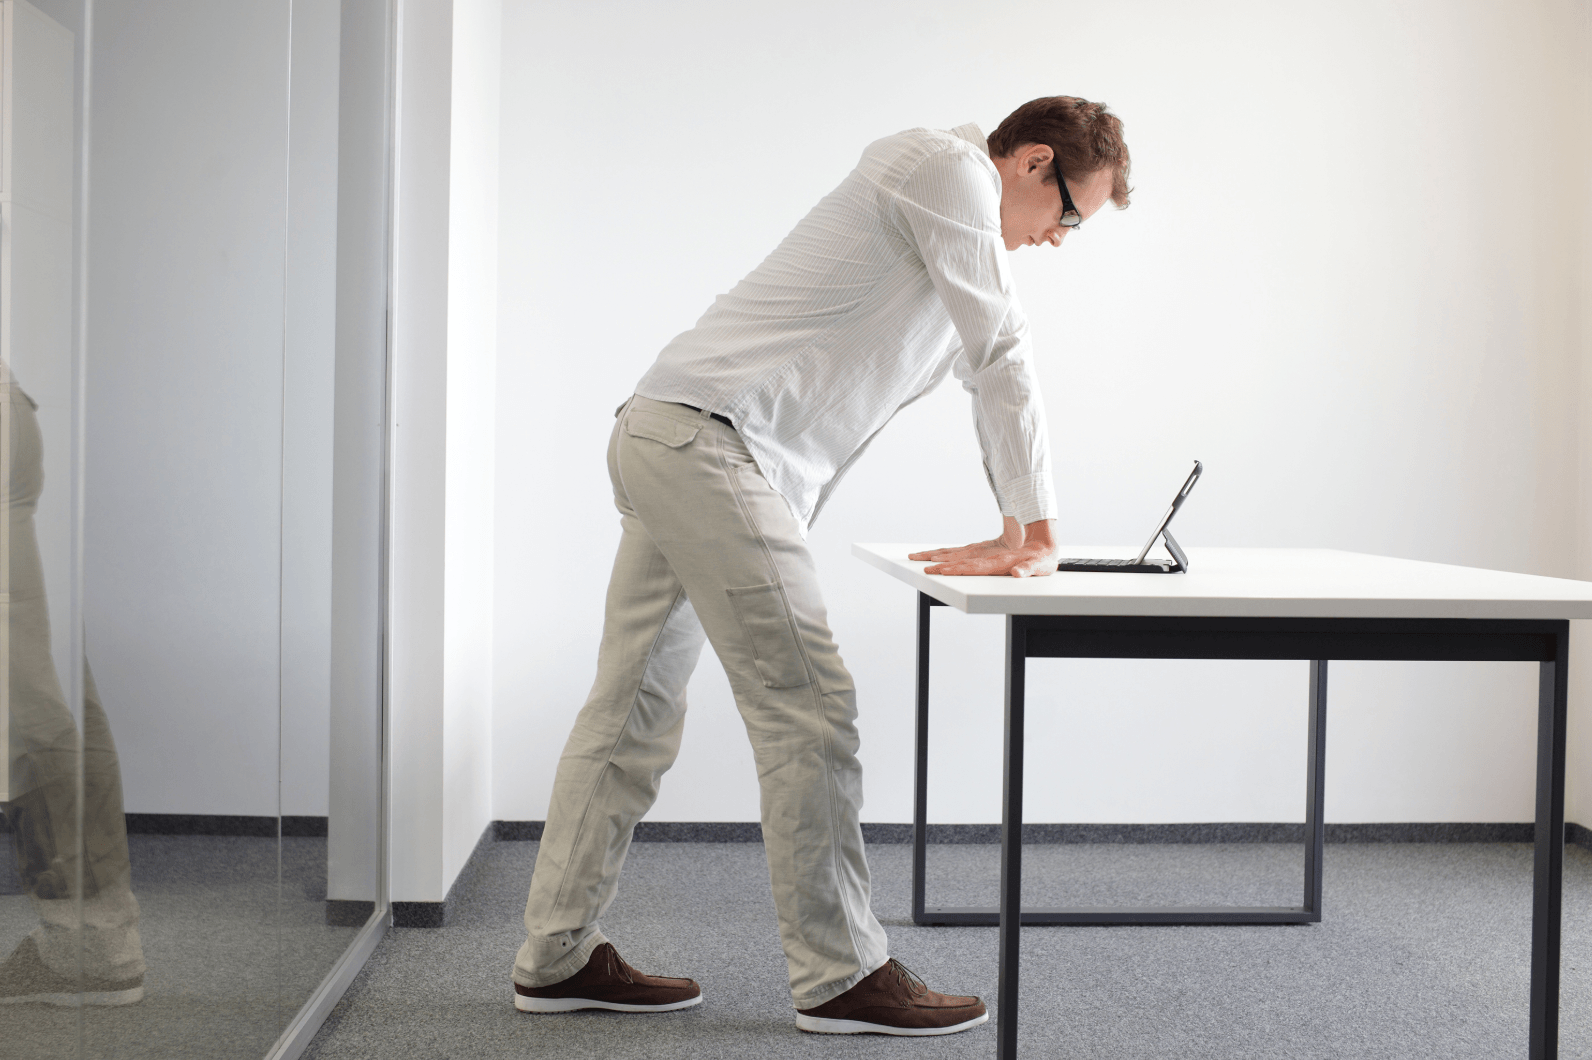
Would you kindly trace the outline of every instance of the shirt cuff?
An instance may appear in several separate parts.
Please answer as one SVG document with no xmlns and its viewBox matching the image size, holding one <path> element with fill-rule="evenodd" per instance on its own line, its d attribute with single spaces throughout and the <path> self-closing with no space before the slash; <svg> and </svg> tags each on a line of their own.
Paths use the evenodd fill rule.
<svg viewBox="0 0 1592 1060">
<path fill-rule="evenodd" d="M 1012 516 L 1022 525 L 1046 519 L 1056 519 L 1058 514 L 1051 477 L 1046 471 L 1010 480 L 1001 484 L 997 490 L 997 498 L 1002 501 L 1002 514 Z"/>
</svg>

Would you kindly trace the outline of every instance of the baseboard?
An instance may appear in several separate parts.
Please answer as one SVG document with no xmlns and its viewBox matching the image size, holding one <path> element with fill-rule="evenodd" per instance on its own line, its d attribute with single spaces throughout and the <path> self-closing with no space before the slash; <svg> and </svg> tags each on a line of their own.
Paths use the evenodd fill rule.
<svg viewBox="0 0 1592 1060">
<path fill-rule="evenodd" d="M 484 829 L 442 901 L 391 901 L 393 927 L 440 928 L 446 926 L 456 906 L 454 899 L 461 886 L 467 885 L 479 870 L 486 847 L 497 840 L 496 822 L 491 822 Z"/>
<path fill-rule="evenodd" d="M 495 841 L 539 841 L 543 835 L 544 821 L 514 821 L 496 820 L 491 825 Z"/>
<path fill-rule="evenodd" d="M 265 838 L 290 837 L 327 837 L 329 820 L 324 816 L 287 815 L 281 816 L 243 815 L 126 813 L 125 817 L 127 834 L 164 835 L 231 836 Z M 8 833 L 10 829 L 8 819 L 0 816 L 0 833 Z"/>
<path fill-rule="evenodd" d="M 325 903 L 324 919 L 327 926 L 334 927 L 359 927 L 367 922 L 375 910 L 375 904 L 373 900 L 327 899 Z"/>
<path fill-rule="evenodd" d="M 440 928 L 446 925 L 449 902 L 446 898 L 443 902 L 417 901 L 391 901 L 393 927 L 410 928 Z M 453 895 L 450 888 L 449 899 Z"/>
<path fill-rule="evenodd" d="M 1108 824 L 1028 823 L 1023 826 L 1024 843 L 1075 843 L 1165 844 L 1273 842 L 1304 842 L 1304 824 L 1276 822 L 1220 822 L 1214 823 Z M 1396 822 L 1392 823 L 1328 823 L 1324 834 L 1327 843 L 1426 843 L 1531 842 L 1535 831 L 1532 823 L 1454 822 Z M 637 824 L 632 838 L 637 842 L 762 842 L 761 828 L 757 822 L 642 822 Z M 929 844 L 983 844 L 1000 842 L 1000 824 L 929 824 L 926 830 Z M 495 821 L 491 830 L 496 841 L 537 841 L 542 837 L 543 821 Z M 865 841 L 874 844 L 911 843 L 913 825 L 869 822 L 861 825 Z M 1592 851 L 1592 830 L 1575 823 L 1566 823 L 1566 841 Z"/>
<path fill-rule="evenodd" d="M 172 814 L 127 813 L 127 834 L 168 835 L 238 836 L 270 838 L 283 837 L 327 837 L 329 820 L 324 816 L 285 815 L 281 817 L 266 816 Z"/>
<path fill-rule="evenodd" d="M 635 827 L 632 838 L 636 842 L 731 842 L 762 843 L 761 825 L 756 822 L 661 822 L 641 821 Z M 493 826 L 494 838 L 499 841 L 538 841 L 542 838 L 544 821 L 494 821 Z M 870 826 L 864 825 L 865 837 Z"/>
</svg>

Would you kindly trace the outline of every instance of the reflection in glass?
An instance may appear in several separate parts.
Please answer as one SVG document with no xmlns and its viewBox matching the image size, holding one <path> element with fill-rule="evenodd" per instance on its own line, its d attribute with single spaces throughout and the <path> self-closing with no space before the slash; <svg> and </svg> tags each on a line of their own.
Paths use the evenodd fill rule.
<svg viewBox="0 0 1592 1060">
<path fill-rule="evenodd" d="M 82 803 L 79 807 L 79 730 L 65 701 L 52 653 L 49 608 L 33 518 L 43 489 L 43 446 L 34 403 L 0 365 L 0 492 L 6 511 L 0 526 L 0 602 L 0 665 L 4 665 L 9 744 L 5 815 L 13 840 L 17 873 L 39 922 L 0 967 L 0 1001 L 122 1006 L 142 999 L 145 964 L 138 930 L 139 906 L 133 895 L 120 772 L 110 727 L 85 661 L 81 750 Z"/>
<path fill-rule="evenodd" d="M 21 1007 L 10 1010 L 3 1037 L 21 1055 L 46 1055 L 45 1043 L 67 1041 L 75 1028 L 70 1018 L 27 1016 L 32 1006 L 124 1006 L 143 999 L 145 964 L 139 932 L 139 905 L 133 894 L 119 764 L 107 717 L 87 665 L 83 668 L 81 729 L 69 710 L 52 649 L 50 608 L 35 520 L 44 486 L 44 447 L 35 404 L 0 365 L 0 498 L 6 507 L 0 529 L 0 663 L 5 669 L 3 712 L 9 729 L 4 809 L 12 841 L 11 882 L 27 896 L 26 912 L 10 899 L 0 920 L 0 940 L 24 936 L 0 968 L 0 1002 Z"/>
<path fill-rule="evenodd" d="M 193 0 L 0 0 L 0 671 L 0 1048 L 0 1057 L 263 1058 L 345 952 L 366 953 L 386 915 L 381 818 L 381 641 L 391 17 L 389 0 L 269 0 L 245 5 Z"/>
<path fill-rule="evenodd" d="M 132 894 L 119 769 L 106 717 L 82 662 L 72 598 L 71 429 L 75 260 L 74 187 L 77 106 L 77 5 L 45 2 L 47 11 L 21 0 L 0 2 L 0 318 L 0 522 L 0 743 L 0 799 L 9 836 L 0 861 L 0 952 L 10 954 L 0 966 L 0 1049 L 8 1056 L 72 1055 L 80 1027 L 73 1009 L 80 1003 L 123 1005 L 140 1000 L 145 969 L 139 935 L 139 906 Z M 28 379 L 31 395 L 17 385 L 18 377 Z"/>
</svg>

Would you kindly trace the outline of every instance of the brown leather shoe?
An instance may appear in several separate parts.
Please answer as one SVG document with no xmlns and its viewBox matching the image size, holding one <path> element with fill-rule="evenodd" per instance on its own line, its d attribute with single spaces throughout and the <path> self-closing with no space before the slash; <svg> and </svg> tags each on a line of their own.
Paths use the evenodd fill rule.
<svg viewBox="0 0 1592 1060">
<path fill-rule="evenodd" d="M 525 1012 L 563 1012 L 584 1009 L 600 1009 L 623 1012 L 660 1012 L 688 1008 L 702 1001 L 699 985 L 692 979 L 650 976 L 635 969 L 623 960 L 610 943 L 603 943 L 594 950 L 585 966 L 571 977 L 544 987 L 528 987 L 515 983 L 515 1003 L 518 1010 Z"/>
<path fill-rule="evenodd" d="M 873 1033 L 908 1036 L 942 1035 L 962 1031 L 987 1021 L 987 1009 L 978 997 L 946 995 L 930 990 L 922 980 L 894 958 L 842 994 L 814 1008 L 798 1011 L 797 1025 L 800 1030 L 817 1033 Z"/>
</svg>

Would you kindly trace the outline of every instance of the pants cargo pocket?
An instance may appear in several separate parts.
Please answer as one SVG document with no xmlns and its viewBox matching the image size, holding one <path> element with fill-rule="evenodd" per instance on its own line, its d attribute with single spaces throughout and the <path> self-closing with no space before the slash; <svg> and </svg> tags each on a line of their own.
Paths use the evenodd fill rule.
<svg viewBox="0 0 1592 1060">
<path fill-rule="evenodd" d="M 753 650 L 756 666 L 765 686 L 771 688 L 799 687 L 811 681 L 792 623 L 781 587 L 773 583 L 746 587 L 734 587 L 726 589 L 740 624 Z"/>
</svg>

